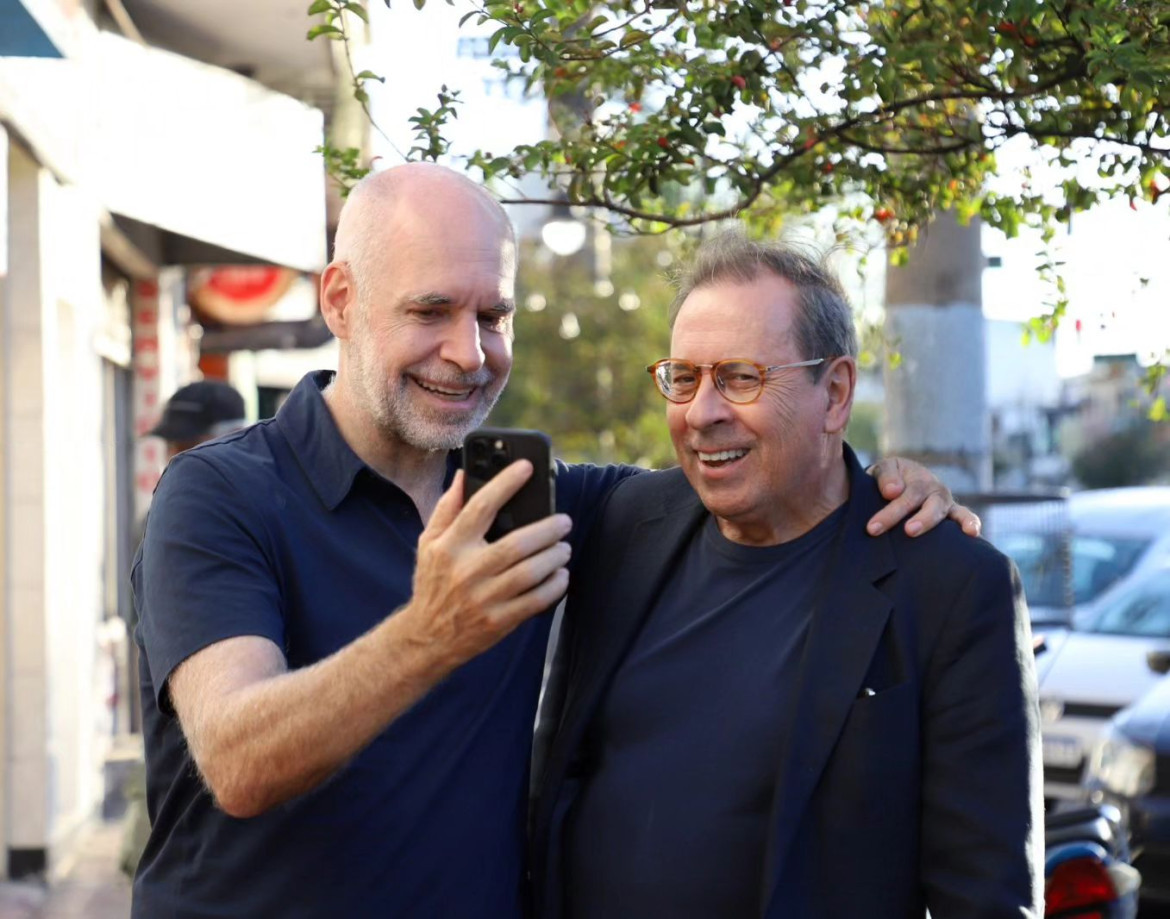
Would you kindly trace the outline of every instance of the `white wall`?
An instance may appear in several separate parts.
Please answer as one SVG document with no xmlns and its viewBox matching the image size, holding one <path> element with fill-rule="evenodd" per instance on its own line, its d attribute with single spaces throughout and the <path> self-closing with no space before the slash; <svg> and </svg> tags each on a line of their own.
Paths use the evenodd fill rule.
<svg viewBox="0 0 1170 919">
<path fill-rule="evenodd" d="M 10 151 L 10 276 L 4 303 L 3 367 L 6 392 L 6 484 L 4 524 L 7 544 L 6 621 L 7 706 L 4 762 L 7 846 L 18 849 L 47 850 L 49 856 L 94 810 L 101 798 L 100 765 L 109 740 L 99 732 L 107 699 L 94 692 L 98 624 L 103 614 L 104 476 L 101 360 L 93 347 L 102 310 L 97 206 L 75 189 L 63 187 L 20 147 Z"/>
</svg>

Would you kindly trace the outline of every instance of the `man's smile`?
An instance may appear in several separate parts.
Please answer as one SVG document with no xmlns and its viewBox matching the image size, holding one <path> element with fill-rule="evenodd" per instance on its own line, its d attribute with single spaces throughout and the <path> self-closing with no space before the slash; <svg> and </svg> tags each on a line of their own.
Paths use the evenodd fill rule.
<svg viewBox="0 0 1170 919">
<path fill-rule="evenodd" d="M 694 451 L 700 462 L 706 466 L 720 468 L 735 462 L 747 455 L 749 449 L 743 448 L 735 448 L 709 452 L 698 450 Z"/>
<path fill-rule="evenodd" d="M 470 398 L 478 386 L 455 386 L 451 384 L 441 384 L 424 380 L 411 376 L 411 381 L 428 393 L 447 401 L 464 401 Z"/>
</svg>

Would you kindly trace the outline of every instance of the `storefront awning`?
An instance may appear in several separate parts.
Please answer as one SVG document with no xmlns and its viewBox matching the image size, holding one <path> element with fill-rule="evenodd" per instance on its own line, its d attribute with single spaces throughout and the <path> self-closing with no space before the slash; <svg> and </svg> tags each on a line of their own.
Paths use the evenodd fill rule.
<svg viewBox="0 0 1170 919">
<path fill-rule="evenodd" d="M 0 57 L 62 58 L 63 54 L 51 37 L 45 25 L 40 18 L 42 7 L 34 0 L 0 0 Z"/>
<path fill-rule="evenodd" d="M 0 115 L 62 181 L 84 188 L 107 212 L 163 231 L 165 264 L 262 262 L 314 273 L 324 266 L 326 245 L 324 164 L 315 149 L 322 143 L 323 116 L 317 109 L 232 72 L 97 31 L 85 40 L 84 53 L 59 61 L 0 58 Z"/>
</svg>

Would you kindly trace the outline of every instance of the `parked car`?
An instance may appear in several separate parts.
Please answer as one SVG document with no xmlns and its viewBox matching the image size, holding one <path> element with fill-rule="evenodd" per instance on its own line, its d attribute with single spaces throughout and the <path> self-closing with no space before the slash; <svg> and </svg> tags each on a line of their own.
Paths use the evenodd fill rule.
<svg viewBox="0 0 1170 919">
<path fill-rule="evenodd" d="M 1170 487 L 1135 487 L 1077 492 L 1070 495 L 1057 516 L 1053 511 L 1054 501 L 1030 510 L 991 508 L 989 538 L 1004 552 L 1013 558 L 1020 570 L 1034 627 L 1064 625 L 1083 628 L 1094 620 L 1097 610 L 1131 579 L 1170 562 Z"/>
<path fill-rule="evenodd" d="M 1085 776 L 1086 786 L 1094 800 L 1117 806 L 1123 814 L 1123 825 L 1127 828 L 1133 865 L 1141 874 L 1141 897 L 1144 902 L 1170 903 L 1170 677 L 1161 680 L 1140 700 L 1113 718 L 1102 741 L 1093 750 Z M 1170 654 L 1155 651 L 1151 664 L 1158 669 L 1170 671 Z"/>
<path fill-rule="evenodd" d="M 1040 691 L 1045 797 L 1060 802 L 1079 801 L 1087 797 L 1082 782 L 1086 759 L 1101 740 L 1112 716 L 1150 692 L 1170 666 L 1170 565 L 1127 580 L 1097 608 L 1094 621 L 1083 631 L 1060 630 L 1045 636 L 1045 649 L 1038 654 L 1037 667 Z"/>
</svg>

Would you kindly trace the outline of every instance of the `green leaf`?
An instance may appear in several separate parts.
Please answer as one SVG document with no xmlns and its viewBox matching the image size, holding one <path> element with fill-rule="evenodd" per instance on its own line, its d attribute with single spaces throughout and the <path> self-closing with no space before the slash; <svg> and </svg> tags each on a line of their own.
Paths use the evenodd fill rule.
<svg viewBox="0 0 1170 919">
<path fill-rule="evenodd" d="M 650 38 L 650 33 L 640 30 L 632 30 L 625 34 L 621 40 L 620 45 L 623 48 L 627 48 L 633 45 L 648 41 Z"/>
<path fill-rule="evenodd" d="M 369 17 L 367 12 L 363 5 L 357 2 L 353 2 L 352 1 L 345 4 L 345 8 L 361 19 L 367 24 L 369 24 Z"/>
<path fill-rule="evenodd" d="M 1148 417 L 1151 421 L 1160 422 L 1166 421 L 1170 414 L 1167 409 L 1166 400 L 1164 396 L 1159 396 L 1152 404 L 1148 412 Z"/>
<path fill-rule="evenodd" d="M 426 0 L 413 0 L 414 5 L 416 9 L 421 11 L 425 6 Z"/>
<path fill-rule="evenodd" d="M 332 3 L 328 0 L 315 0 L 308 9 L 307 15 L 312 16 L 327 12 L 332 9 Z"/>
<path fill-rule="evenodd" d="M 372 79 L 385 84 L 385 77 L 377 74 L 369 70 L 363 70 L 355 76 L 355 80 L 360 81 L 368 80 Z"/>
<path fill-rule="evenodd" d="M 342 33 L 340 28 L 331 24 L 323 24 L 314 27 L 309 30 L 307 34 L 307 39 L 312 40 L 322 35 L 336 35 L 340 37 Z"/>
</svg>

